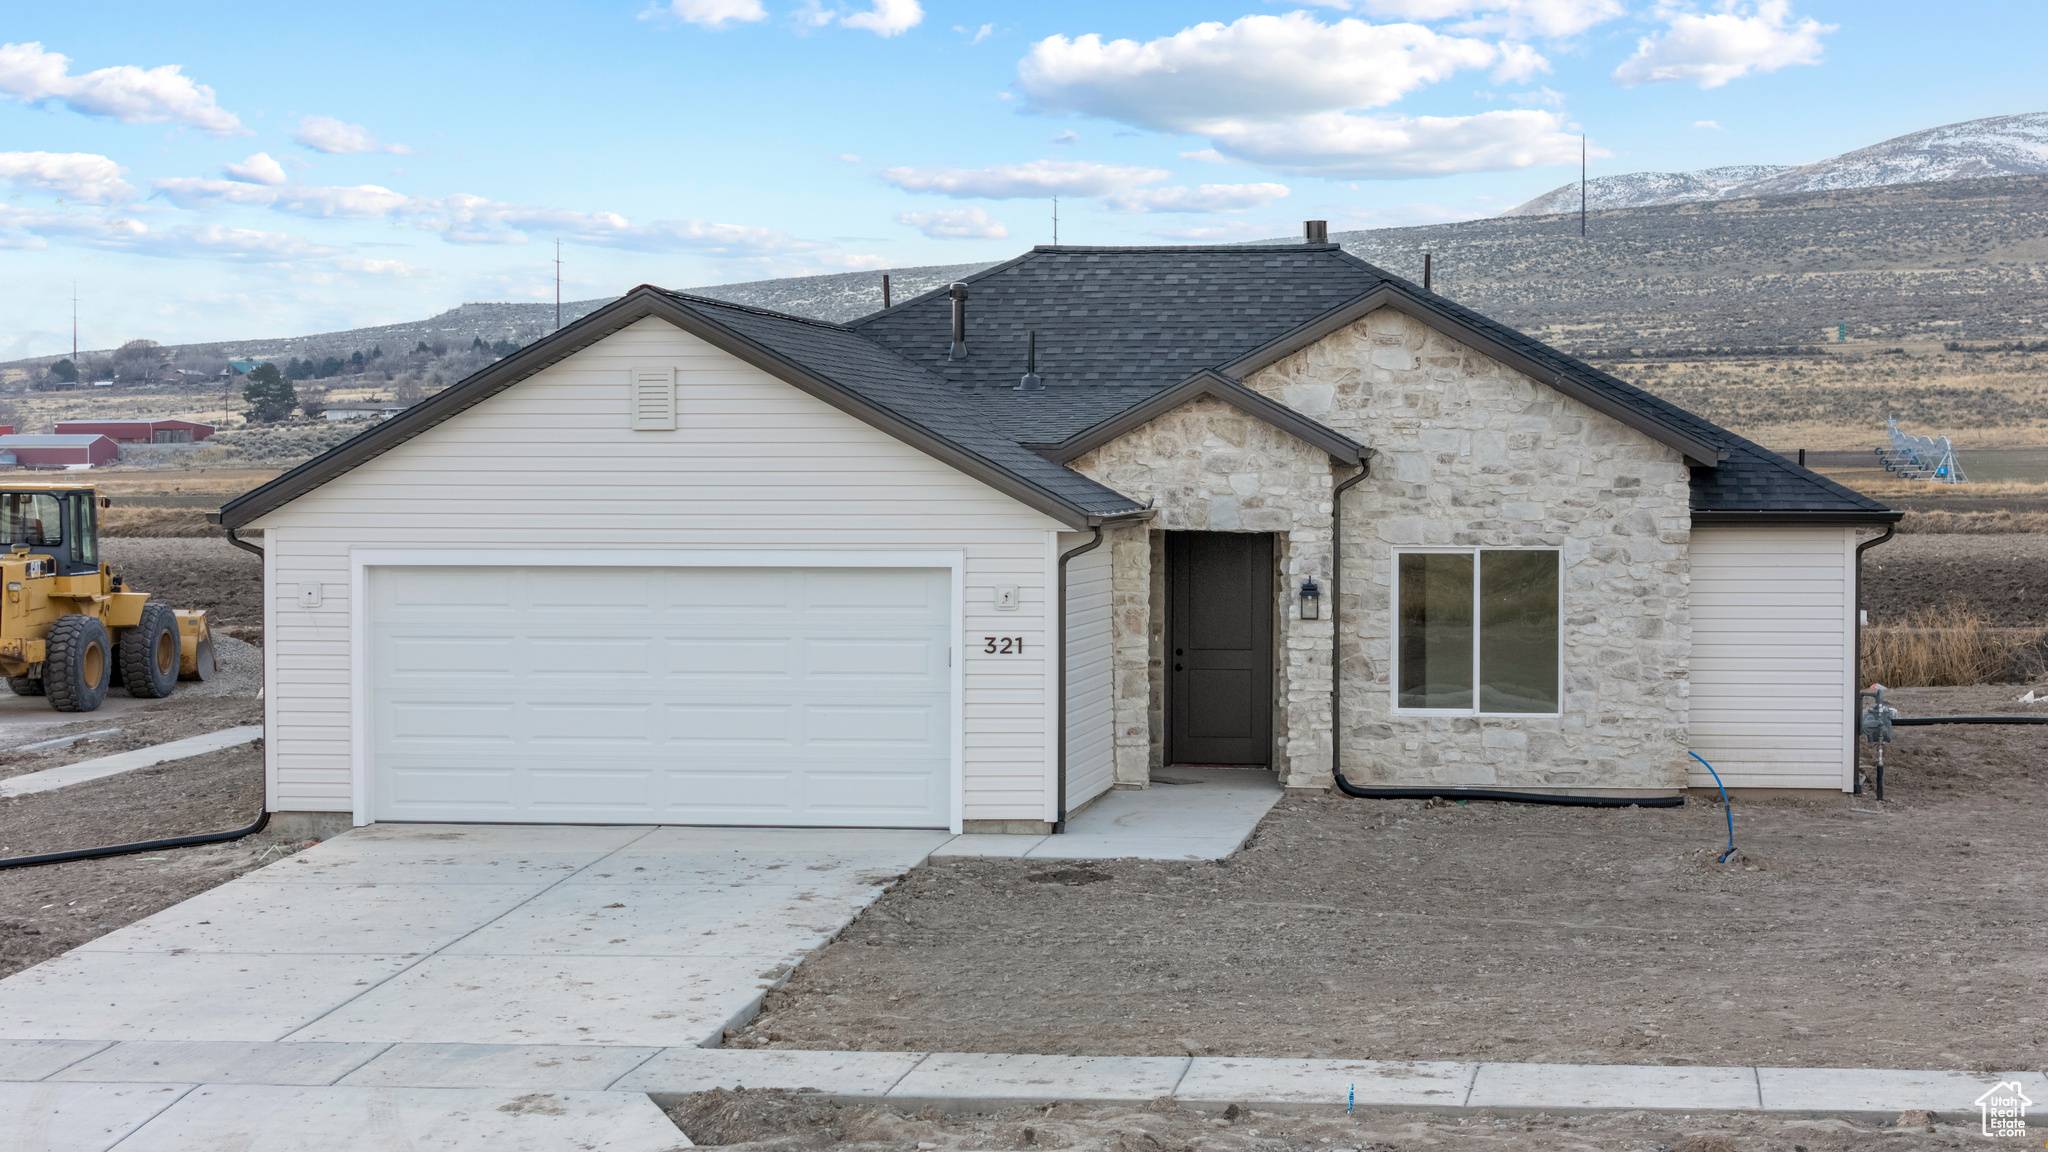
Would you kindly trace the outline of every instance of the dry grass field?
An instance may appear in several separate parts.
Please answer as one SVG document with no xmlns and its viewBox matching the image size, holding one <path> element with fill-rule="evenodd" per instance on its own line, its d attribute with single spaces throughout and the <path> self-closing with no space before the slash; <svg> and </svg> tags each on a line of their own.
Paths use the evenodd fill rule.
<svg viewBox="0 0 2048 1152">
<path fill-rule="evenodd" d="M 1868 452 L 1884 440 L 1886 419 L 1894 416 L 1913 435 L 1948 436 L 1961 452 L 1972 450 L 2030 448 L 2048 444 L 2048 353 L 1951 351 L 1929 344 L 1891 350 L 1862 344 L 1855 352 L 1684 360 L 1654 359 L 1603 361 L 1601 368 L 1779 452 Z"/>
</svg>

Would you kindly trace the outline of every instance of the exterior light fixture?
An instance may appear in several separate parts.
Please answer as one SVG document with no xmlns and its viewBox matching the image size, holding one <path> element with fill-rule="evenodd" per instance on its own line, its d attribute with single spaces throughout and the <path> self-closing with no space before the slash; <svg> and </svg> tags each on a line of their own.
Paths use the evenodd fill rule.
<svg viewBox="0 0 2048 1152">
<path fill-rule="evenodd" d="M 1304 581 L 1300 589 L 1300 618 L 1304 620 L 1315 620 L 1319 618 L 1321 591 L 1317 583 L 1312 578 Z"/>
</svg>

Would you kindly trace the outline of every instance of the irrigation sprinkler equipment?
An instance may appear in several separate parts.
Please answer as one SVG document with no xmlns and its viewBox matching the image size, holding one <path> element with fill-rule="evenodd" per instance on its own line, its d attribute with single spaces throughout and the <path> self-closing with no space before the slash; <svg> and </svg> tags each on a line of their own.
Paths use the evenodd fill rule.
<svg viewBox="0 0 2048 1152">
<path fill-rule="evenodd" d="M 1887 444 L 1872 450 L 1886 470 L 1906 479 L 1924 479 L 1935 483 L 1956 484 L 1969 483 L 1948 437 L 1913 436 L 1901 431 L 1894 416 L 1887 421 Z"/>
<path fill-rule="evenodd" d="M 1868 688 L 1858 692 L 1858 701 L 1870 700 L 1870 705 L 1860 714 L 1858 732 L 1877 749 L 1874 776 L 1875 797 L 1878 802 L 1884 801 L 1884 746 L 1891 741 L 1893 727 L 1949 725 L 2048 725 L 2048 716 L 1994 715 L 1904 718 L 1900 716 L 1897 708 L 1885 704 L 1884 698 L 1887 688 L 1875 682 Z"/>
</svg>

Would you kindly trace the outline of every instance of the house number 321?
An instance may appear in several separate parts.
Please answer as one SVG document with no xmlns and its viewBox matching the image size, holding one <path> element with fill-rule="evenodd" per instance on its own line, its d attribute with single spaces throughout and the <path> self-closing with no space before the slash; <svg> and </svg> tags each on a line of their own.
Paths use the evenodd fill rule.
<svg viewBox="0 0 2048 1152">
<path fill-rule="evenodd" d="M 984 650 L 985 654 L 1008 655 L 1021 655 L 1024 650 L 1024 637 L 995 637 L 984 637 L 985 643 Z"/>
</svg>

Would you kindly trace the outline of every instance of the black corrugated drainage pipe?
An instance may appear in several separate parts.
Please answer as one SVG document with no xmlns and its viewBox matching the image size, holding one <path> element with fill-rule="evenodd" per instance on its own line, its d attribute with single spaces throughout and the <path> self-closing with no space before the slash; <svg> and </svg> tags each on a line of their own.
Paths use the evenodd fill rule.
<svg viewBox="0 0 2048 1152">
<path fill-rule="evenodd" d="M 1864 552 L 1890 540 L 1896 535 L 1896 523 L 1887 524 L 1882 535 L 1858 545 L 1855 550 L 1854 582 L 1854 634 L 1852 648 L 1854 667 L 1851 678 L 1851 716 L 1855 718 L 1861 709 L 1861 636 L 1863 625 L 1863 610 L 1861 600 L 1861 581 Z M 1852 794 L 1863 794 L 1861 768 L 1853 771 Z M 1852 731 L 1852 748 L 1857 735 Z"/>
<path fill-rule="evenodd" d="M 1067 653 L 1068 582 L 1067 577 L 1068 564 L 1074 557 L 1093 550 L 1101 544 L 1104 533 L 1103 525 L 1093 525 L 1093 536 L 1087 543 L 1060 554 L 1057 564 L 1057 615 L 1053 625 L 1056 637 L 1056 693 L 1055 706 L 1057 710 L 1057 817 L 1052 828 L 1055 834 L 1064 833 L 1067 819 L 1068 756 Z"/>
<path fill-rule="evenodd" d="M 260 813 L 255 822 L 239 830 L 162 839 L 119 845 L 49 853 L 0 860 L 0 870 L 18 867 L 41 865 L 232 841 L 260 832 L 266 827 L 270 813 L 266 810 Z"/>
<path fill-rule="evenodd" d="M 1332 567 L 1330 576 L 1332 633 L 1332 776 L 1338 791 L 1350 797 L 1380 799 L 1417 799 L 1438 798 L 1595 807 L 1677 807 L 1683 804 L 1683 796 L 1633 798 L 1588 796 L 1466 788 L 1361 787 L 1350 783 L 1341 770 L 1341 675 L 1342 569 L 1341 512 L 1343 492 L 1369 476 L 1369 459 L 1356 475 L 1337 485 L 1333 491 L 1332 512 Z"/>
</svg>

